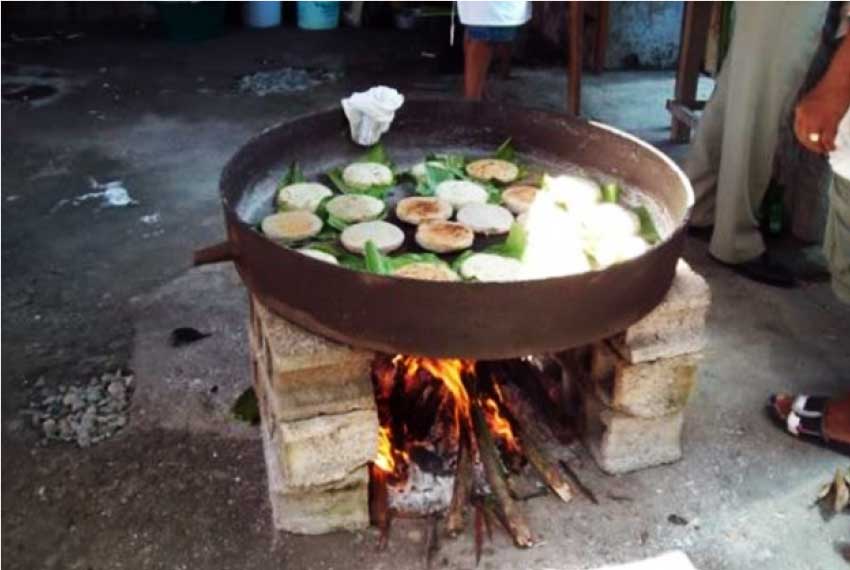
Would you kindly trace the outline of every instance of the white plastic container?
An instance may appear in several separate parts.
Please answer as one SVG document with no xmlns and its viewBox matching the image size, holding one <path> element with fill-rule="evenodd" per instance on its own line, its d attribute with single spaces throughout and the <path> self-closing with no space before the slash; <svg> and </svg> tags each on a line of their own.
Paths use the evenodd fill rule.
<svg viewBox="0 0 850 570">
<path fill-rule="evenodd" d="M 279 26 L 281 23 L 281 1 L 273 0 L 275 1 L 249 1 L 244 3 L 243 8 L 243 15 L 246 25 L 252 28 L 267 28 Z"/>
</svg>

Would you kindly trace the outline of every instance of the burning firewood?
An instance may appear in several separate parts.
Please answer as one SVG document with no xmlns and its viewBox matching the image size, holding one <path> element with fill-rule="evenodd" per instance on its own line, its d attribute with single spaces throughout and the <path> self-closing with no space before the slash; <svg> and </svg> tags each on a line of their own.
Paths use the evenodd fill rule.
<svg viewBox="0 0 850 570">
<path fill-rule="evenodd" d="M 529 433 L 520 427 L 518 430 L 520 439 L 526 456 L 529 461 L 543 480 L 563 502 L 569 502 L 573 496 L 572 488 L 569 482 L 564 476 L 563 472 L 551 461 L 540 446 Z"/>
<path fill-rule="evenodd" d="M 388 544 L 391 515 L 389 507 L 389 500 L 387 484 L 387 478 L 388 474 L 376 465 L 370 464 L 370 473 L 369 506 L 371 522 L 379 529 L 380 534 L 378 544 L 378 550 L 384 550 Z"/>
<path fill-rule="evenodd" d="M 503 473 L 495 443 L 482 411 L 478 404 L 473 402 L 471 406 L 471 414 L 478 443 L 479 455 L 484 468 L 485 474 L 498 507 L 498 512 L 501 516 L 506 527 L 516 546 L 526 548 L 534 545 L 534 540 L 526 518 L 517 504 L 510 495 Z"/>
<path fill-rule="evenodd" d="M 452 498 L 446 518 L 445 530 L 448 535 L 454 537 L 461 533 L 464 527 L 464 517 L 465 509 L 470 497 L 473 481 L 473 460 L 468 437 L 461 437 L 459 444 L 456 472 Z M 466 430 L 462 430 L 462 434 L 466 435 Z"/>
<path fill-rule="evenodd" d="M 514 426 L 522 446 L 525 456 L 544 482 L 563 502 L 569 502 L 572 498 L 574 493 L 569 480 L 559 468 L 555 462 L 550 459 L 544 450 L 541 431 L 534 427 L 535 423 L 528 409 L 531 405 L 524 401 L 519 389 L 514 386 L 506 385 L 499 389 L 503 396 L 503 404 L 516 421 Z"/>
</svg>

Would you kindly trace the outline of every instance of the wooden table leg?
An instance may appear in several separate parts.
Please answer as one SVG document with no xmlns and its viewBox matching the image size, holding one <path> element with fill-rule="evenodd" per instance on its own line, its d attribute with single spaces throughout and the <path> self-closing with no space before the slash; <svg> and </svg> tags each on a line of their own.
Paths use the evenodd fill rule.
<svg viewBox="0 0 850 570">
<path fill-rule="evenodd" d="M 568 57 L 568 90 L 567 109 L 575 115 L 580 115 L 581 80 L 582 58 L 583 11 L 582 1 L 570 1 L 568 15 L 569 52 Z"/>
<path fill-rule="evenodd" d="M 594 73 L 599 74 L 604 69 L 607 50 L 608 31 L 609 19 L 609 3 L 606 1 L 596 2 L 597 5 L 598 15 L 596 23 L 594 55 Z"/>
<path fill-rule="evenodd" d="M 674 103 L 689 107 L 693 107 L 696 102 L 696 93 L 701 64 L 705 53 L 707 38 L 713 6 L 713 2 L 703 2 L 689 1 L 685 3 L 676 76 Z M 681 120 L 674 114 L 672 119 L 671 130 L 671 137 L 674 142 L 684 143 L 690 140 L 690 126 Z"/>
</svg>

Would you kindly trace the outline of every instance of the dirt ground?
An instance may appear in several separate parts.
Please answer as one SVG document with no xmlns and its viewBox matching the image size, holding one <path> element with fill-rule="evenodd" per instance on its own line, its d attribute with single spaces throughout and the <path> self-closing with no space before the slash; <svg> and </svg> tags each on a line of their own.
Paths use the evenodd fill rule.
<svg viewBox="0 0 850 570">
<path fill-rule="evenodd" d="M 315 109 L 331 107 L 352 90 L 385 82 L 412 96 L 456 97 L 460 77 L 440 73 L 442 63 L 421 53 L 439 53 L 446 38 L 374 30 L 313 33 L 284 30 L 238 31 L 202 44 L 174 44 L 146 33 L 31 43 L 3 42 L 3 81 L 31 77 L 56 88 L 56 95 L 36 102 L 3 102 L 2 149 L 2 554 L 7 568 L 292 568 L 424 568 L 424 522 L 397 520 L 388 552 L 376 553 L 374 531 L 301 538 L 272 531 L 258 433 L 229 416 L 230 405 L 248 382 L 245 293 L 231 267 L 190 269 L 191 250 L 220 240 L 224 231 L 215 187 L 223 162 L 252 135 L 268 126 Z M 776 290 L 744 281 L 707 259 L 703 242 L 691 241 L 685 257 L 711 282 L 714 298 L 698 390 L 686 417 L 685 458 L 677 464 L 619 477 L 606 477 L 583 455 L 582 473 L 603 499 L 598 507 L 579 499 L 566 507 L 546 497 L 526 503 L 532 523 L 545 542 L 531 551 L 515 551 L 500 534 L 486 548 L 480 568 L 582 569 L 682 549 L 704 570 L 769 567 L 806 570 L 842 568 L 837 546 L 850 539 L 846 517 L 825 520 L 811 503 L 821 483 L 848 460 L 828 450 L 796 441 L 776 428 L 762 411 L 767 394 L 780 389 L 834 394 L 850 384 L 850 308 L 840 305 L 822 280 L 794 290 Z M 137 378 L 129 425 L 114 438 L 84 450 L 70 444 L 39 445 L 39 436 L 22 414 L 40 377 L 48 387 L 76 383 L 114 368 L 131 368 Z M 585 113 L 640 135 L 678 158 L 687 150 L 667 143 L 668 119 L 663 104 L 673 91 L 670 72 L 619 72 L 586 78 Z M 537 107 L 562 109 L 565 80 L 561 67 L 516 67 L 512 78 L 492 84 L 491 97 Z M 235 90 L 240 75 L 289 65 L 315 66 L 340 72 L 341 79 L 298 93 L 260 97 Z M 89 180 L 122 180 L 137 206 L 105 209 L 92 200 L 74 205 L 72 199 L 91 191 Z M 437 567 L 473 568 L 471 538 L 443 543 Z M 168 333 L 179 325 L 213 332 L 212 337 L 178 350 L 167 345 Z M 673 513 L 689 521 L 685 526 L 668 522 Z"/>
</svg>

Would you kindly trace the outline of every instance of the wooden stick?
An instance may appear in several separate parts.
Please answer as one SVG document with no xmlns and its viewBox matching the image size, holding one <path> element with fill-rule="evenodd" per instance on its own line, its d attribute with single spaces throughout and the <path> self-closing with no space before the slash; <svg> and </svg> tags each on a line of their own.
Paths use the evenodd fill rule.
<svg viewBox="0 0 850 570">
<path fill-rule="evenodd" d="M 480 561 L 483 548 L 484 518 L 482 503 L 478 502 L 474 506 L 475 515 L 474 518 L 474 538 L 475 560 L 476 568 Z"/>
<path fill-rule="evenodd" d="M 445 528 L 447 534 L 452 537 L 459 535 L 463 530 L 465 524 L 464 517 L 465 511 L 471 492 L 473 480 L 473 467 L 472 456 L 466 430 L 462 429 L 459 444 L 457 463 L 452 499 L 447 514 Z"/>
<path fill-rule="evenodd" d="M 471 414 L 478 443 L 479 453 L 485 472 L 486 477 L 505 522 L 516 546 L 525 548 L 535 545 L 527 520 L 517 504 L 511 497 L 504 478 L 495 442 L 478 403 L 473 401 L 471 405 Z"/>
<path fill-rule="evenodd" d="M 594 492 L 582 482 L 574 471 L 568 464 L 568 463 L 560 459 L 559 463 L 567 476 L 575 487 L 587 498 L 593 503 L 598 505 L 599 502 Z"/>
<path fill-rule="evenodd" d="M 564 474 L 548 456 L 544 450 L 541 441 L 542 434 L 536 429 L 532 420 L 524 408 L 519 390 L 511 386 L 502 386 L 502 391 L 506 396 L 502 402 L 515 421 L 514 426 L 520 441 L 524 454 L 544 482 L 563 502 L 569 502 L 574 495 L 570 482 Z"/>
<path fill-rule="evenodd" d="M 428 538 L 426 548 L 426 568 L 430 569 L 432 567 L 433 561 L 440 549 L 440 542 L 438 528 L 438 517 L 432 515 L 429 519 L 428 530 Z"/>
<path fill-rule="evenodd" d="M 569 502 L 573 496 L 573 491 L 569 481 L 553 462 L 548 457 L 534 437 L 517 425 L 517 430 L 523 451 L 529 461 L 543 480 L 563 502 Z"/>
<path fill-rule="evenodd" d="M 383 471 L 373 464 L 370 464 L 370 490 L 369 497 L 370 521 L 380 530 L 378 545 L 378 550 L 384 550 L 388 543 L 391 518 L 389 506 L 389 498 L 387 484 L 387 474 Z"/>
</svg>

